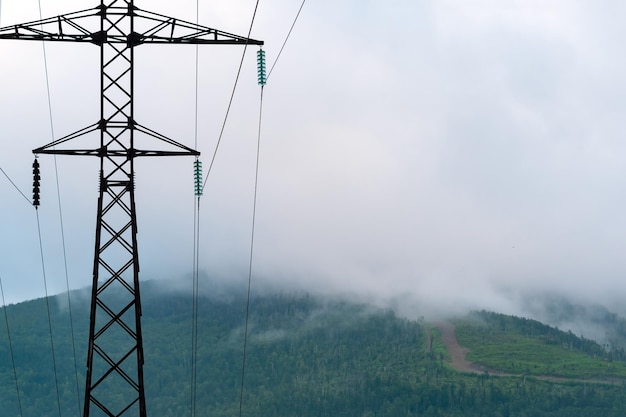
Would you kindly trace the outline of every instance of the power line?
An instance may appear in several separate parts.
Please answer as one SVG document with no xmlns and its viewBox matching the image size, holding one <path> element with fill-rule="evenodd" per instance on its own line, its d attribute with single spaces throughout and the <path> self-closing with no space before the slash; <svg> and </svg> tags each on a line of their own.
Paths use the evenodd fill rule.
<svg viewBox="0 0 626 417">
<path fill-rule="evenodd" d="M 8 307 L 6 304 L 2 282 L 2 278 L 0 276 L 0 294 L 2 297 L 2 304 L 4 312 L 5 324 L 6 324 L 10 355 L 12 363 L 13 371 L 18 402 L 19 412 L 20 410 L 20 416 L 23 416 L 21 397 L 18 380 L 12 342 L 9 323 L 8 316 Z"/>
<path fill-rule="evenodd" d="M 248 46 L 248 39 L 246 41 L 233 87 L 220 133 L 200 192 L 204 190 L 213 166 L 222 139 L 241 73 Z M 252 254 L 250 260 L 250 270 L 248 280 L 248 286 L 246 308 L 246 312 L 242 366 L 240 397 L 239 412 L 239 417 L 241 417 L 243 409 L 243 402 L 245 375 L 249 314 L 251 282 L 251 276 Z M 194 218 L 196 223 L 194 229 L 194 267 L 197 271 L 199 240 L 199 208 L 200 200 L 198 195 L 198 216 Z M 198 287 L 197 275 L 194 279 L 194 331 L 195 343 L 197 343 L 197 325 L 198 315 L 197 311 Z M 248 32 L 247 39 L 250 37 L 259 5 L 259 0 L 257 0 L 255 6 Z M 255 176 L 255 182 L 254 205 L 256 208 L 256 192 L 258 177 L 258 157 L 259 151 L 257 146 L 257 172 Z M 253 213 L 252 242 L 254 237 L 254 221 L 256 209 L 254 208 Z M 259 134 L 258 141 L 260 141 L 260 119 L 259 122 Z M 195 392 L 192 396 L 195 407 Z M 195 417 L 195 408 L 194 408 L 191 415 Z M 261 89 L 261 104 L 263 95 Z M 194 367 L 194 380 L 196 377 Z M 251 244 L 251 250 L 252 252 L 253 242 Z M 196 96 L 196 107 L 197 105 L 197 94 Z M 196 95 L 197 93 L 197 83 L 196 85 Z M 194 355 L 196 351 L 194 347 Z"/>
<path fill-rule="evenodd" d="M 194 130 L 194 149 L 198 149 L 198 104 L 199 66 L 199 46 L 197 43 L 195 46 L 195 107 Z M 200 26 L 199 25 L 199 0 L 196 0 L 196 25 Z"/>
<path fill-rule="evenodd" d="M 7 179 L 29 204 L 31 204 L 31 202 L 29 198 L 25 195 L 15 183 L 4 170 L 0 167 L 0 170 L 4 175 Z M 2 25 L 2 1 L 0 0 L 0 28 Z"/>
<path fill-rule="evenodd" d="M 129 399 L 122 411 L 138 409 L 141 415 L 146 416 L 143 364 L 144 360 L 143 339 L 141 329 L 141 313 L 135 196 L 134 159 L 140 156 L 167 156 L 200 155 L 196 151 L 140 125 L 127 122 L 134 119 L 134 46 L 150 43 L 225 44 L 238 45 L 242 43 L 262 45 L 263 41 L 250 39 L 205 27 L 198 27 L 183 21 L 134 8 L 132 0 L 101 1 L 100 7 L 51 19 L 17 25 L 7 30 L 10 39 L 52 39 L 60 41 L 81 42 L 87 36 L 97 40 L 101 33 L 113 30 L 122 35 L 97 43 L 100 47 L 102 88 L 101 93 L 101 140 L 112 146 L 104 154 L 101 149 L 74 149 L 56 150 L 54 146 L 77 138 L 92 131 L 94 125 L 34 150 L 36 154 L 98 155 L 100 159 L 100 180 L 90 324 L 90 347 L 88 351 L 84 409 L 87 416 L 93 407 L 106 414 L 113 415 L 105 402 L 109 402 L 114 409 L 119 410 L 120 402 Z M 108 354 L 101 349 L 91 349 L 107 330 L 113 342 L 119 329 L 128 333 L 128 351 Z M 147 150 L 137 153 L 133 146 L 133 132 L 142 132 L 176 149 L 173 150 Z M 133 301 L 126 306 L 106 305 L 106 297 L 101 294 L 111 285 L 127 290 Z M 128 395 L 113 393 L 102 398 L 98 393 L 108 376 L 113 376 L 116 389 L 119 382 L 132 393 Z M 101 24 L 98 31 L 94 32 L 80 25 L 85 17 L 97 17 Z M 137 365 L 126 370 L 119 368 L 120 361 L 126 361 L 131 355 L 137 358 Z M 132 256 L 125 265 L 116 263 L 118 252 L 116 248 Z M 147 24 L 154 28 L 142 34 L 135 33 L 132 29 Z M 105 313 L 114 320 L 104 322 L 100 313 Z M 118 214 L 127 216 L 128 223 L 120 222 Z M 126 319 L 132 312 L 135 317 L 134 323 Z M 38 29 L 39 24 L 45 24 L 49 31 Z M 133 13 L 117 13 L 127 7 Z M 139 42 L 127 42 L 138 35 Z M 179 27 L 185 35 L 173 36 L 180 32 Z M 44 34 L 34 38 L 32 33 Z"/>
<path fill-rule="evenodd" d="M 243 399 L 245 383 L 245 375 L 247 352 L 248 329 L 251 293 L 251 284 L 253 261 L 255 234 L 256 214 L 258 187 L 260 152 L 261 138 L 262 111 L 263 107 L 263 97 L 264 87 L 261 85 L 261 90 L 258 127 L 256 161 L 254 190 L 251 235 L 249 259 L 248 281 L 246 307 L 244 333 L 244 343 L 242 361 L 241 383 L 240 392 L 240 400 L 239 417 L 242 417 L 243 405 Z"/>
<path fill-rule="evenodd" d="M 299 17 L 306 0 L 303 0 L 294 20 L 282 45 L 277 56 L 268 73 L 267 80 L 270 76 L 274 68 L 280 57 L 287 42 Z"/>
<path fill-rule="evenodd" d="M 193 270 L 193 290 L 192 323 L 192 376 L 191 391 L 191 413 L 192 417 L 196 416 L 197 396 L 197 365 L 198 343 L 199 293 L 199 266 L 200 220 L 200 196 L 196 197 L 197 202 L 194 206 L 194 233 Z"/>
<path fill-rule="evenodd" d="M 206 175 L 202 188 L 204 190 L 213 166 L 221 141 L 225 129 L 229 114 L 234 98 L 244 61 L 245 56 L 247 51 L 248 44 L 248 40 L 251 34 L 258 8 L 259 0 L 257 0 L 255 6 L 244 48 L 237 73 L 231 95 L 228 104 L 225 116 L 215 148 Z"/>
<path fill-rule="evenodd" d="M 41 263 L 44 286 L 48 322 L 48 326 L 51 350 L 52 359 L 56 391 L 57 405 L 59 417 L 61 417 L 60 395 L 59 388 L 57 367 L 52 328 L 51 313 L 48 290 L 43 248 L 39 212 L 40 211 L 36 210 L 37 225 L 38 231 L 40 254 Z"/>
<path fill-rule="evenodd" d="M 55 173 L 55 177 L 61 234 L 62 248 L 64 264 L 64 268 L 69 315 L 70 326 L 73 354 L 77 406 L 79 414 L 81 409 L 80 400 L 77 359 L 72 309 L 67 258 L 67 254 L 65 237 L 61 194 L 60 187 L 58 164 L 56 153 L 53 157 Z M 42 42 L 42 46 L 48 106 L 51 140 L 54 141 L 55 137 L 50 88 L 49 74 L 45 42 Z M 39 18 L 43 20 L 41 0 L 38 0 Z"/>
<path fill-rule="evenodd" d="M 30 200 L 20 189 L 15 183 L 4 170 L 0 167 L 0 172 L 2 172 L 7 179 L 13 186 L 22 196 L 28 203 L 29 205 L 32 204 Z"/>
<path fill-rule="evenodd" d="M 196 413 L 197 397 L 197 358 L 198 334 L 199 274 L 199 238 L 200 234 L 199 227 L 199 219 L 200 195 L 196 195 L 194 203 L 194 220 L 193 243 L 192 292 L 192 342 L 191 353 L 192 357 L 190 394 L 191 398 L 191 402 L 190 407 L 191 417 L 195 417 Z M 196 45 L 195 52 L 195 106 L 194 129 L 194 149 L 198 149 L 199 92 L 199 45 Z M 196 24 L 199 25 L 199 0 L 196 0 Z M 198 181 L 197 173 L 194 169 L 195 181 Z M 198 157 L 196 157 L 196 170 L 199 163 Z"/>
</svg>

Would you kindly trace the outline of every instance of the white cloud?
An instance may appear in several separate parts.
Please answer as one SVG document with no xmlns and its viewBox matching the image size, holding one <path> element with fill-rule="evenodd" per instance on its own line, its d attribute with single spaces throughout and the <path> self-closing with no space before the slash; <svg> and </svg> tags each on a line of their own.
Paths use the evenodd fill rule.
<svg viewBox="0 0 626 417">
<path fill-rule="evenodd" d="M 624 106 L 621 7 L 617 2 L 557 1 L 434 1 L 307 3 L 265 91 L 255 261 L 255 274 L 283 285 L 377 296 L 386 299 L 424 300 L 442 306 L 505 307 L 511 300 L 502 292 L 542 289 L 600 298 L 626 290 L 618 281 L 624 272 L 622 250 L 626 227 L 622 214 L 624 182 L 622 124 Z M 246 61 L 222 145 L 202 203 L 202 268 L 224 274 L 245 275 L 249 245 L 259 93 L 252 50 Z M 140 161 L 137 167 L 141 263 L 144 276 L 182 276 L 190 269 L 192 233 L 191 160 Z M 0 73 L 0 163 L 29 192 L 30 149 L 50 141 L 40 47 L 2 40 Z M 195 49 L 143 46 L 137 53 L 137 113 L 141 122 L 188 145 L 193 143 Z M 50 45 L 48 57 L 57 137 L 91 123 L 97 108 L 97 53 L 73 54 L 73 45 Z M 73 282 L 77 286 L 89 284 L 95 197 L 95 160 L 59 159 Z M 200 145 L 206 170 L 223 119 L 241 49 L 200 48 Z M 17 263 L 2 261 L 0 272 L 16 298 L 41 292 L 25 290 L 20 273 L 33 257 L 32 213 L 21 207 L 20 197 L 0 179 L 2 236 L 1 245 Z M 267 41 L 268 64 L 272 64 L 299 5 L 282 2 L 261 6 L 253 35 Z M 254 5 L 250 2 L 201 5 L 202 24 L 245 34 Z M 60 273 L 52 160 L 44 158 L 46 245 L 56 278 Z M 159 12 L 195 20 L 195 2 L 150 4 Z M 12 22 L 37 18 L 36 8 L 18 7 L 4 4 L 2 20 Z M 72 9 L 77 3 L 62 2 L 57 8 Z M 26 275 L 36 277 L 37 268 L 29 265 Z"/>
</svg>

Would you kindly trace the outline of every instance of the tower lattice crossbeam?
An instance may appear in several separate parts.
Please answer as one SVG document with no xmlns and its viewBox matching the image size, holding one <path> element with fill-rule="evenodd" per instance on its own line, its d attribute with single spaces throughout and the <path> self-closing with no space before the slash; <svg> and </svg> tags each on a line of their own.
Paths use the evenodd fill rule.
<svg viewBox="0 0 626 417">
<path fill-rule="evenodd" d="M 198 152 L 139 124 L 134 118 L 134 49 L 144 43 L 192 44 L 262 45 L 263 42 L 139 9 L 132 0 L 102 0 L 98 7 L 32 22 L 0 28 L 0 39 L 75 42 L 88 42 L 100 47 L 101 76 L 100 118 L 91 125 L 34 150 L 34 154 L 55 154 L 97 156 L 100 162 L 99 189 L 97 216 L 84 408 L 84 417 L 146 416 L 143 369 L 144 357 L 142 336 L 134 172 L 134 158 L 145 156 L 199 156 Z M 84 138 L 100 134 L 95 146 L 69 146 L 86 142 Z"/>
</svg>

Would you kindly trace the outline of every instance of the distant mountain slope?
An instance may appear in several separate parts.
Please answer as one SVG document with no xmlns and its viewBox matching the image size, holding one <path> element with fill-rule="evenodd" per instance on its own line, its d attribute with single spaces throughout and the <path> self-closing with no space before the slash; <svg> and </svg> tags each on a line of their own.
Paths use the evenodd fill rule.
<svg viewBox="0 0 626 417">
<path fill-rule="evenodd" d="M 567 329 L 578 335 L 583 335 L 598 342 L 603 345 L 607 345 L 612 352 L 620 352 L 624 357 L 624 348 L 626 348 L 626 320 L 603 305 L 575 302 L 563 296 L 552 294 L 529 294 L 521 299 L 522 308 L 527 314 L 540 321 L 562 329 Z"/>
<path fill-rule="evenodd" d="M 571 332 L 564 332 L 536 321 L 489 312 L 483 311 L 471 313 L 467 318 L 457 321 L 456 332 L 460 344 L 470 350 L 466 358 L 483 368 L 516 375 L 547 376 L 577 379 L 612 381 L 626 381 L 626 365 L 623 361 L 623 351 L 607 351 L 595 341 L 576 336 Z"/>
<path fill-rule="evenodd" d="M 280 294 L 253 298 L 252 302 L 243 416 L 297 417 L 497 416 L 562 416 L 609 417 L 626 415 L 622 386 L 607 384 L 560 383 L 515 377 L 499 378 L 484 374 L 467 374 L 456 372 L 446 365 L 446 353 L 435 332 L 429 334 L 430 325 L 397 317 L 392 312 L 357 304 L 308 296 Z M 148 415 L 152 417 L 178 417 L 190 415 L 191 345 L 191 299 L 188 295 L 166 292 L 149 282 L 143 285 L 144 329 Z M 245 301 L 241 295 L 226 292 L 217 297 L 200 299 L 198 386 L 198 415 L 235 417 L 239 411 Z M 44 299 L 8 306 L 24 417 L 58 416 Z M 54 308 L 53 326 L 62 416 L 78 415 L 84 382 L 81 374 L 77 397 L 67 309 Z M 19 412 L 5 326 L 0 322 L 0 406 L 3 416 L 18 416 Z M 88 302 L 76 293 L 72 296 L 79 372 L 84 369 Z M 487 316 L 466 326 L 466 333 L 484 342 L 491 322 L 501 320 L 499 315 Z M 52 306 L 63 305 L 61 296 Z M 506 318 L 506 332 L 512 332 L 511 327 Z M 479 352 L 475 345 L 470 354 Z"/>
</svg>

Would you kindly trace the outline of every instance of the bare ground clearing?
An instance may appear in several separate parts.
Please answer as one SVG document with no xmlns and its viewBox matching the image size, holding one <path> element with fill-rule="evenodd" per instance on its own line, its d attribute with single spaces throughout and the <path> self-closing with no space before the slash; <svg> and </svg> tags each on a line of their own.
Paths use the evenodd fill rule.
<svg viewBox="0 0 626 417">
<path fill-rule="evenodd" d="M 439 322 L 434 324 L 440 329 L 442 341 L 450 355 L 452 368 L 461 372 L 482 373 L 488 372 L 489 374 L 498 376 L 525 377 L 525 375 L 504 373 L 496 370 L 490 369 L 468 361 L 465 356 L 470 350 L 460 345 L 456 336 L 456 329 L 454 324 L 447 322 Z M 547 381 L 558 382 L 576 382 L 606 384 L 623 384 L 624 381 L 616 378 L 612 379 L 574 379 L 551 376 L 531 376 L 534 378 Z"/>
<path fill-rule="evenodd" d="M 470 362 L 466 360 L 466 355 L 469 350 L 468 348 L 461 347 L 456 336 L 455 327 L 452 323 L 446 322 L 441 322 L 435 324 L 440 329 L 442 341 L 451 357 L 451 366 L 458 371 L 471 372 L 476 371 Z"/>
</svg>

